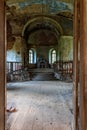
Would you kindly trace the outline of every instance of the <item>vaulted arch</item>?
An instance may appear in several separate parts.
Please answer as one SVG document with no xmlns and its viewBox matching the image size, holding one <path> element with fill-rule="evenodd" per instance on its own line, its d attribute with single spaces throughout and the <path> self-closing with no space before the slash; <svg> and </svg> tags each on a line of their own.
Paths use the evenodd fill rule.
<svg viewBox="0 0 87 130">
<path fill-rule="evenodd" d="M 63 35 L 63 30 L 60 24 L 55 20 L 54 19 L 47 16 L 44 16 L 44 15 L 43 16 L 37 16 L 37 17 L 31 19 L 25 24 L 22 32 L 22 36 L 25 36 L 25 32 L 32 28 L 31 27 L 33 24 L 34 26 L 32 27 L 33 28 L 37 26 L 38 29 L 40 27 L 40 28 L 45 28 L 46 27 L 47 28 L 48 27 L 48 29 L 52 29 L 57 35 Z M 34 25 L 35 22 L 35 25 Z M 35 26 L 35 25 L 37 25 Z"/>
</svg>

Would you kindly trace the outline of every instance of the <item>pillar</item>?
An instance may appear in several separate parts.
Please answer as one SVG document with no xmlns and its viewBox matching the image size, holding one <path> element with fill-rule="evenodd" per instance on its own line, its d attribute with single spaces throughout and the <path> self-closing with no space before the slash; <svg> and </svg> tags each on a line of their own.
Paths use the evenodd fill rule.
<svg viewBox="0 0 87 130">
<path fill-rule="evenodd" d="M 22 62 L 23 67 L 24 65 L 24 55 L 25 45 L 25 41 L 24 37 L 21 37 L 21 44 L 22 42 L 21 52 Z"/>
<path fill-rule="evenodd" d="M 26 66 L 24 67 L 28 66 L 29 62 L 29 52 L 26 41 L 24 37 L 21 38 L 22 46 L 21 52 L 22 58 L 22 62 L 23 66 Z"/>
<path fill-rule="evenodd" d="M 80 0 L 80 124 L 79 122 L 80 126 L 80 130 L 87 130 L 87 0 Z"/>
<path fill-rule="evenodd" d="M 29 51 L 27 46 L 26 45 L 25 56 L 25 67 L 28 67 L 29 63 Z"/>
<path fill-rule="evenodd" d="M 5 9 L 4 4 L 5 6 L 4 1 L 5 0 L 0 0 L 0 130 L 5 130 L 5 87 L 6 83 L 5 80 L 6 82 L 5 77 L 5 69 L 6 71 L 5 66 L 5 60 L 6 62 L 5 57 L 5 51 L 6 53 L 5 48 Z"/>
</svg>

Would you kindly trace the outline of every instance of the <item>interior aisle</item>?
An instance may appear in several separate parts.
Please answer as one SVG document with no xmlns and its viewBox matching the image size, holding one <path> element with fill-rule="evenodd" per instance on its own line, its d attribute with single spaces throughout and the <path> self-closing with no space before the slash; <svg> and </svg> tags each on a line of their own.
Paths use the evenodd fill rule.
<svg viewBox="0 0 87 130">
<path fill-rule="evenodd" d="M 7 86 L 7 108 L 11 108 L 9 107 L 15 108 L 15 111 L 8 111 L 6 115 L 7 119 L 6 126 L 6 130 L 74 130 L 72 129 L 73 121 L 73 100 L 72 102 L 73 96 L 73 84 L 71 83 L 66 83 L 58 81 L 27 81 L 29 82 L 24 82 L 8 83 Z"/>
</svg>

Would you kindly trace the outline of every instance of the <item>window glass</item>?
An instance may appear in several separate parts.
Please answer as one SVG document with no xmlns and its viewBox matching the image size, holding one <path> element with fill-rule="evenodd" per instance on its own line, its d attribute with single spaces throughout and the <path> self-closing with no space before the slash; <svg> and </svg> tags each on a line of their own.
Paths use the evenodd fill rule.
<svg viewBox="0 0 87 130">
<path fill-rule="evenodd" d="M 52 62 L 53 64 L 56 60 L 56 50 L 52 50 L 52 55 L 51 53 L 52 58 Z"/>
<path fill-rule="evenodd" d="M 34 55 L 33 50 L 29 50 L 29 63 L 33 63 Z"/>
</svg>

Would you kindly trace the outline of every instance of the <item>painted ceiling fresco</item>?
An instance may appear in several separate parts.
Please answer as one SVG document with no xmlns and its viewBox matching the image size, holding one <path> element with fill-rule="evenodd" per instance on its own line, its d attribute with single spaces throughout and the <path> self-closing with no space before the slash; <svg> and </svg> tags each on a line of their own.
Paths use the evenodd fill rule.
<svg viewBox="0 0 87 130">
<path fill-rule="evenodd" d="M 23 29 L 25 25 L 26 25 L 28 21 L 32 21 L 32 23 L 28 26 L 27 26 L 25 34 L 27 38 L 28 42 L 27 40 L 28 44 L 29 42 L 34 43 L 34 42 L 37 37 L 38 40 L 39 38 L 40 44 L 42 40 L 43 42 L 44 43 L 50 43 L 49 40 L 51 36 L 52 45 L 53 43 L 53 39 L 56 44 L 55 35 L 54 31 L 55 33 L 56 28 L 53 23 L 54 20 L 56 24 L 56 21 L 61 28 L 62 28 L 64 35 L 72 35 L 73 33 L 73 1 L 75 0 L 7 0 L 6 3 L 6 9 L 7 21 L 7 25 L 8 41 L 10 41 L 12 40 L 14 36 L 21 36 L 22 34 Z M 43 20 L 41 17 L 40 20 L 34 20 L 34 19 L 39 16 L 42 17 L 46 17 L 43 22 Z M 36 36 L 36 29 L 38 30 L 39 28 L 39 30 Z M 29 41 L 29 35 L 31 35 L 31 39 Z M 58 34 L 60 31 L 59 29 Z M 41 27 L 42 31 L 40 29 Z M 44 40 L 45 38 L 45 42 Z M 46 40 L 47 38 L 47 42 Z M 51 20 L 48 20 L 49 19 Z M 45 24 L 42 24 L 43 23 Z M 50 32 L 51 31 L 53 32 Z M 43 32 L 45 33 L 42 33 Z"/>
<path fill-rule="evenodd" d="M 29 13 L 33 13 L 37 12 L 38 13 L 44 11 L 42 12 L 51 13 L 55 13 L 62 12 L 66 11 L 73 12 L 73 1 L 71 0 L 71 3 L 70 0 L 67 0 L 70 2 L 63 2 L 60 0 L 24 0 L 26 1 L 22 0 L 7 0 L 7 2 L 8 8 L 9 6 L 11 11 L 13 8 L 13 12 L 15 10 L 18 12 L 22 13 L 23 11 L 26 12 L 25 10 L 29 11 L 27 12 Z"/>
</svg>

